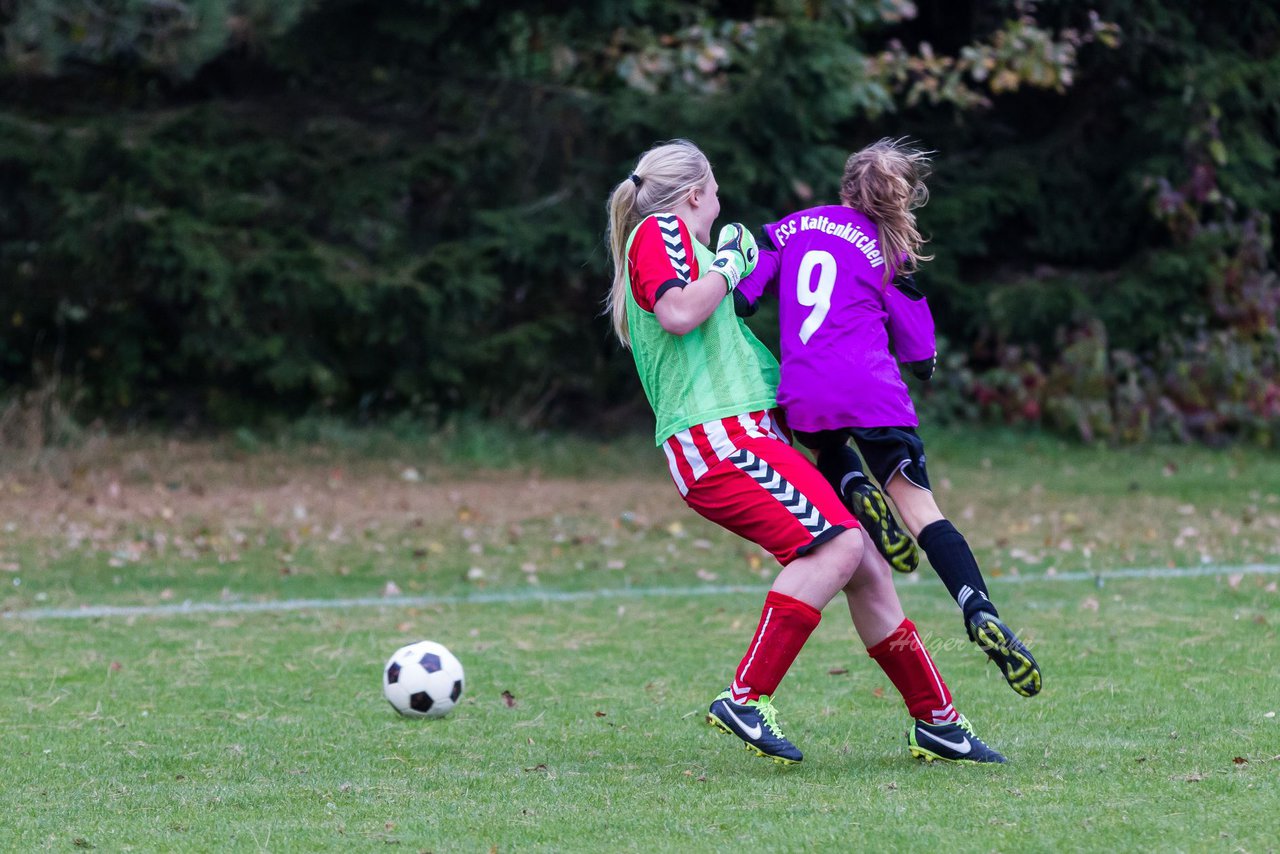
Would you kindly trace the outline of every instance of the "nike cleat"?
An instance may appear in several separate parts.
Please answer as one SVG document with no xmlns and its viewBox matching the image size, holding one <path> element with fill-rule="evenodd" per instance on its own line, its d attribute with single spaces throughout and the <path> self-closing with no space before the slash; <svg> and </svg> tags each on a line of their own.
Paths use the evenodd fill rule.
<svg viewBox="0 0 1280 854">
<path fill-rule="evenodd" d="M 1030 652 L 1011 629 L 996 616 L 988 612 L 977 612 L 967 622 L 966 627 L 970 637 L 999 667 L 1011 688 L 1023 697 L 1034 697 L 1041 689 L 1041 674 L 1038 664 Z"/>
<path fill-rule="evenodd" d="M 861 476 L 856 483 L 849 488 L 850 508 L 858 522 L 866 531 L 877 548 L 894 570 L 903 573 L 911 573 L 918 568 L 919 557 L 916 543 L 901 527 L 892 513 L 882 492 L 873 482 Z"/>
<path fill-rule="evenodd" d="M 758 700 L 748 700 L 744 705 L 734 702 L 729 691 L 725 691 L 712 702 L 707 718 L 708 723 L 724 733 L 734 735 L 743 741 L 747 750 L 780 764 L 788 765 L 802 762 L 802 753 L 781 732 L 776 722 L 776 712 L 768 695 L 761 695 Z"/>
<path fill-rule="evenodd" d="M 933 725 L 917 719 L 907 735 L 911 755 L 929 762 L 942 761 L 966 764 L 993 763 L 1006 763 L 1005 757 L 982 742 L 974 733 L 972 726 L 964 716 L 960 716 L 959 722 Z"/>
</svg>

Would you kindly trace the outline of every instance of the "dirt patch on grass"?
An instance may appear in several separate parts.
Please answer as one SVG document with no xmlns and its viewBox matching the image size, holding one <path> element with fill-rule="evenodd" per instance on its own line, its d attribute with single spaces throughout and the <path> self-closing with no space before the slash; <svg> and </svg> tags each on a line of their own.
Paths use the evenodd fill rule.
<svg viewBox="0 0 1280 854">
<path fill-rule="evenodd" d="M 464 472 L 429 459 L 344 457 L 327 449 L 282 453 L 236 453 L 221 443 L 120 441 L 19 469 L 0 470 L 0 537 L 49 535 L 76 523 L 110 527 L 183 521 L 215 529 L 231 526 L 343 525 L 350 529 L 397 526 L 434 520 L 499 525 L 535 518 L 586 515 L 608 518 L 628 511 L 655 519 L 690 513 L 664 474 L 660 456 L 641 477 L 572 479 L 544 476 L 536 472 Z"/>
</svg>

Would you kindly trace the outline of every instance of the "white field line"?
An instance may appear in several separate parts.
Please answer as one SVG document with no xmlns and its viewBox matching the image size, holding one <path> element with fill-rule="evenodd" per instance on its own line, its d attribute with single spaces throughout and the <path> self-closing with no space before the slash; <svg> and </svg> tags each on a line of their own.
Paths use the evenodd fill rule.
<svg viewBox="0 0 1280 854">
<path fill-rule="evenodd" d="M 531 589 L 452 596 L 389 596 L 331 599 L 296 599 L 249 602 L 187 602 L 165 605 L 129 606 L 87 605 L 76 608 L 40 608 L 0 613 L 4 620 L 84 619 L 88 618 L 277 612 L 368 607 L 388 608 L 475 604 L 514 604 L 540 602 L 571 602 L 601 599 L 635 599 L 682 596 L 686 597 L 743 593 L 762 594 L 768 589 L 763 585 L 721 585 L 690 587 L 647 587 L 570 591 L 547 591 Z M 1210 565 L 1188 568 L 1124 568 L 1097 573 L 1077 572 L 993 577 L 989 581 L 995 585 L 1006 584 L 1068 582 L 1092 582 L 1099 586 L 1111 579 L 1154 579 L 1187 578 L 1232 575 L 1280 575 L 1280 564 L 1251 564 L 1238 566 Z"/>
</svg>

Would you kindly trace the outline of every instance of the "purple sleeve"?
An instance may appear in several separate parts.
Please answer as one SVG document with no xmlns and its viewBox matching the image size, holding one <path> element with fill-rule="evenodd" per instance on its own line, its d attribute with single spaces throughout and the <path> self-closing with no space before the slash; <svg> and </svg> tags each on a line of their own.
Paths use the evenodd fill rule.
<svg viewBox="0 0 1280 854">
<path fill-rule="evenodd" d="M 887 318 L 887 326 L 896 356 L 900 362 L 910 362 L 928 359 L 936 354 L 936 346 L 934 322 L 925 297 L 911 286 L 901 289 L 895 283 L 888 286 L 883 293 Z"/>
<path fill-rule="evenodd" d="M 777 277 L 780 265 L 780 256 L 775 250 L 761 249 L 756 267 L 751 274 L 743 278 L 738 285 L 737 291 L 750 305 L 754 305 L 767 292 L 776 292 L 777 284 Z"/>
</svg>

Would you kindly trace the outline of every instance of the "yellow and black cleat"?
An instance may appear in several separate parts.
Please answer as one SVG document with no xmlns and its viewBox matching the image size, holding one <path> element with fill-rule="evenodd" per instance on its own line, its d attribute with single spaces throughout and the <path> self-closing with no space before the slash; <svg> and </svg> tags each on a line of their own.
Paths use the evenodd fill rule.
<svg viewBox="0 0 1280 854">
<path fill-rule="evenodd" d="M 928 762 L 939 761 L 964 764 L 1003 763 L 1007 761 L 1003 755 L 991 748 L 976 736 L 972 726 L 964 716 L 960 716 L 959 720 L 951 723 L 932 724 L 917 719 L 907 735 L 910 754 Z"/>
<path fill-rule="evenodd" d="M 864 478 L 859 483 L 851 488 L 851 510 L 861 526 L 865 529 L 879 551 L 894 570 L 901 573 L 911 573 L 917 569 L 919 562 L 918 548 L 915 542 L 901 527 L 894 516 L 881 490 L 874 484 Z"/>
<path fill-rule="evenodd" d="M 803 758 L 800 750 L 785 737 L 776 721 L 776 712 L 768 695 L 761 695 L 757 700 L 747 700 L 741 704 L 734 701 L 730 692 L 726 691 L 716 697 L 709 710 L 706 721 L 718 730 L 741 739 L 748 751 L 758 756 L 773 760 L 776 764 L 789 765 L 798 764 Z"/>
<path fill-rule="evenodd" d="M 967 626 L 971 638 L 999 667 L 1011 688 L 1023 697 L 1032 697 L 1040 692 L 1042 684 L 1041 672 L 1038 664 L 1027 647 L 1020 640 L 1013 631 L 996 616 L 988 612 L 979 612 L 970 619 Z"/>
</svg>

